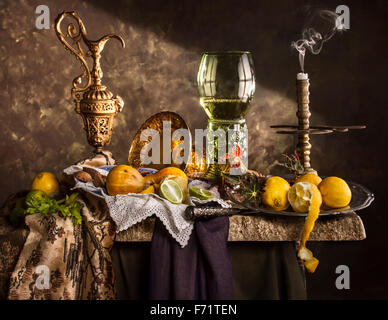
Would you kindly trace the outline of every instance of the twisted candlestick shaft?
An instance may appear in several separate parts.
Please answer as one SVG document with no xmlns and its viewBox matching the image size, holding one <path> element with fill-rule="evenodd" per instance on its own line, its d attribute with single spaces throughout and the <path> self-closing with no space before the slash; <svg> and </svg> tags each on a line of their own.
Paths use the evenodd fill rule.
<svg viewBox="0 0 388 320">
<path fill-rule="evenodd" d="M 298 118 L 298 130 L 309 130 L 309 119 L 311 115 L 309 108 L 309 80 L 305 79 L 301 80 L 297 79 L 297 95 L 298 109 L 296 114 Z M 310 159 L 310 155 L 311 145 L 309 141 L 309 134 L 305 132 L 303 133 L 298 133 L 298 137 L 297 150 L 298 154 L 302 156 L 302 162 L 304 169 L 305 173 L 312 172 L 317 172 L 311 168 Z"/>
</svg>

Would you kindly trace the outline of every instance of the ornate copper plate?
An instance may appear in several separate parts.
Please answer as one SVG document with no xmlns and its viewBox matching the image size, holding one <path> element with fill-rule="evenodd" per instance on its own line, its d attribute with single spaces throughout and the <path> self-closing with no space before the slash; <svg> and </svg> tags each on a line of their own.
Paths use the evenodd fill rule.
<svg viewBox="0 0 388 320">
<path fill-rule="evenodd" d="M 191 150 L 191 136 L 190 131 L 186 123 L 182 117 L 176 113 L 167 111 L 165 112 L 161 112 L 154 115 L 147 119 L 141 126 L 137 132 L 131 144 L 128 159 L 128 164 L 135 167 L 142 167 L 153 168 L 159 170 L 165 167 L 172 166 L 176 166 L 183 170 L 184 170 L 188 159 L 184 159 L 183 164 L 177 164 L 172 154 L 173 149 L 183 141 L 183 137 L 178 140 L 172 140 L 174 132 L 179 129 L 187 129 L 189 136 L 189 150 Z M 145 151 L 144 147 L 152 141 L 152 137 L 148 137 L 147 141 L 141 141 L 141 133 L 147 129 L 153 129 L 158 131 L 160 139 L 160 147 L 159 164 L 152 163 L 148 164 L 143 163 L 141 159 L 141 153 Z M 171 128 L 171 150 L 163 150 L 163 138 L 164 134 L 163 129 L 163 122 L 167 122 Z M 171 153 L 171 163 L 163 164 L 163 151 Z M 184 157 L 183 149 L 179 156 Z"/>
</svg>

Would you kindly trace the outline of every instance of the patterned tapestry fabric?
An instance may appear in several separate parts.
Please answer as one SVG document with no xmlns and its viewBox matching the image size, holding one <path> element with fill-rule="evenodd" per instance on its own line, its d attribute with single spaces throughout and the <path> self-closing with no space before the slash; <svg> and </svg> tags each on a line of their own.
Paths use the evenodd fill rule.
<svg viewBox="0 0 388 320">
<path fill-rule="evenodd" d="M 6 299 L 8 295 L 9 283 L 10 277 L 14 269 L 19 257 L 19 255 L 22 250 L 28 234 L 28 229 L 25 225 L 18 228 L 11 227 L 8 218 L 11 210 L 14 206 L 17 199 L 25 195 L 25 192 L 20 192 L 9 197 L 5 202 L 3 206 L 0 210 L 0 299 L 2 300 Z"/>
<path fill-rule="evenodd" d="M 103 199 L 100 199 L 86 192 L 81 192 L 83 200 L 83 221 L 84 257 L 85 273 L 83 280 L 83 289 L 79 298 L 84 299 L 115 299 L 114 284 L 114 273 L 110 251 L 113 246 L 116 232 L 115 225 L 110 217 L 108 209 Z"/>
<path fill-rule="evenodd" d="M 1 299 L 6 298 L 8 293 L 8 299 L 115 299 L 114 284 L 114 275 L 110 251 L 114 243 L 115 227 L 104 201 L 81 191 L 80 201 L 82 208 L 83 224 L 75 227 L 70 219 L 65 219 L 57 214 L 52 214 L 45 216 L 37 214 L 27 216 L 25 220 L 24 237 L 25 242 L 14 242 L 11 232 L 3 231 L 4 227 L 1 221 L 0 244 Z M 13 247 L 19 243 L 19 250 Z M 9 287 L 9 291 L 4 288 Z"/>
<path fill-rule="evenodd" d="M 35 214 L 26 217 L 26 223 L 30 230 L 29 234 L 14 271 L 13 272 L 10 281 L 9 299 L 75 299 L 79 297 L 82 275 L 82 253 L 83 243 L 81 235 L 81 227 L 74 227 L 70 219 L 64 219 L 56 214 L 51 214 L 47 216 L 43 216 L 39 214 Z"/>
</svg>

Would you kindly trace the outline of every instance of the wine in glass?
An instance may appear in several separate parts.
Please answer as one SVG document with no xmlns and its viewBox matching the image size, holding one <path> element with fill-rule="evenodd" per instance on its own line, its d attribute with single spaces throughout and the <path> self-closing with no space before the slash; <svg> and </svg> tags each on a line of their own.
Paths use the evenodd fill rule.
<svg viewBox="0 0 388 320">
<path fill-rule="evenodd" d="M 245 119 L 244 117 L 247 112 L 255 91 L 255 75 L 253 61 L 250 52 L 244 51 L 228 51 L 224 52 L 209 52 L 203 53 L 198 73 L 197 79 L 201 105 L 205 111 L 208 117 L 207 136 L 207 149 L 208 153 L 207 160 L 209 164 L 208 175 L 216 175 L 220 170 L 230 174 L 236 175 L 245 173 L 247 169 L 248 151 L 248 137 Z"/>
</svg>

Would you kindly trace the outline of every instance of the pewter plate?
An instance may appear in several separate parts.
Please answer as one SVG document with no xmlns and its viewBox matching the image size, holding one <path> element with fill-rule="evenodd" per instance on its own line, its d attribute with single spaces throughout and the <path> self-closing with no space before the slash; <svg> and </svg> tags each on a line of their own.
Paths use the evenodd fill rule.
<svg viewBox="0 0 388 320">
<path fill-rule="evenodd" d="M 328 216 L 341 214 L 358 211 L 367 207 L 373 202 L 374 198 L 374 194 L 369 190 L 365 187 L 357 183 L 346 181 L 351 189 L 352 193 L 352 198 L 350 203 L 347 207 L 341 208 L 332 209 L 326 208 L 322 206 L 320 211 L 319 216 Z M 263 207 L 253 207 L 243 203 L 237 203 L 253 211 L 275 215 L 290 216 L 296 216 L 303 217 L 307 216 L 308 212 L 295 212 L 290 208 L 284 211 L 276 211 Z"/>
</svg>

